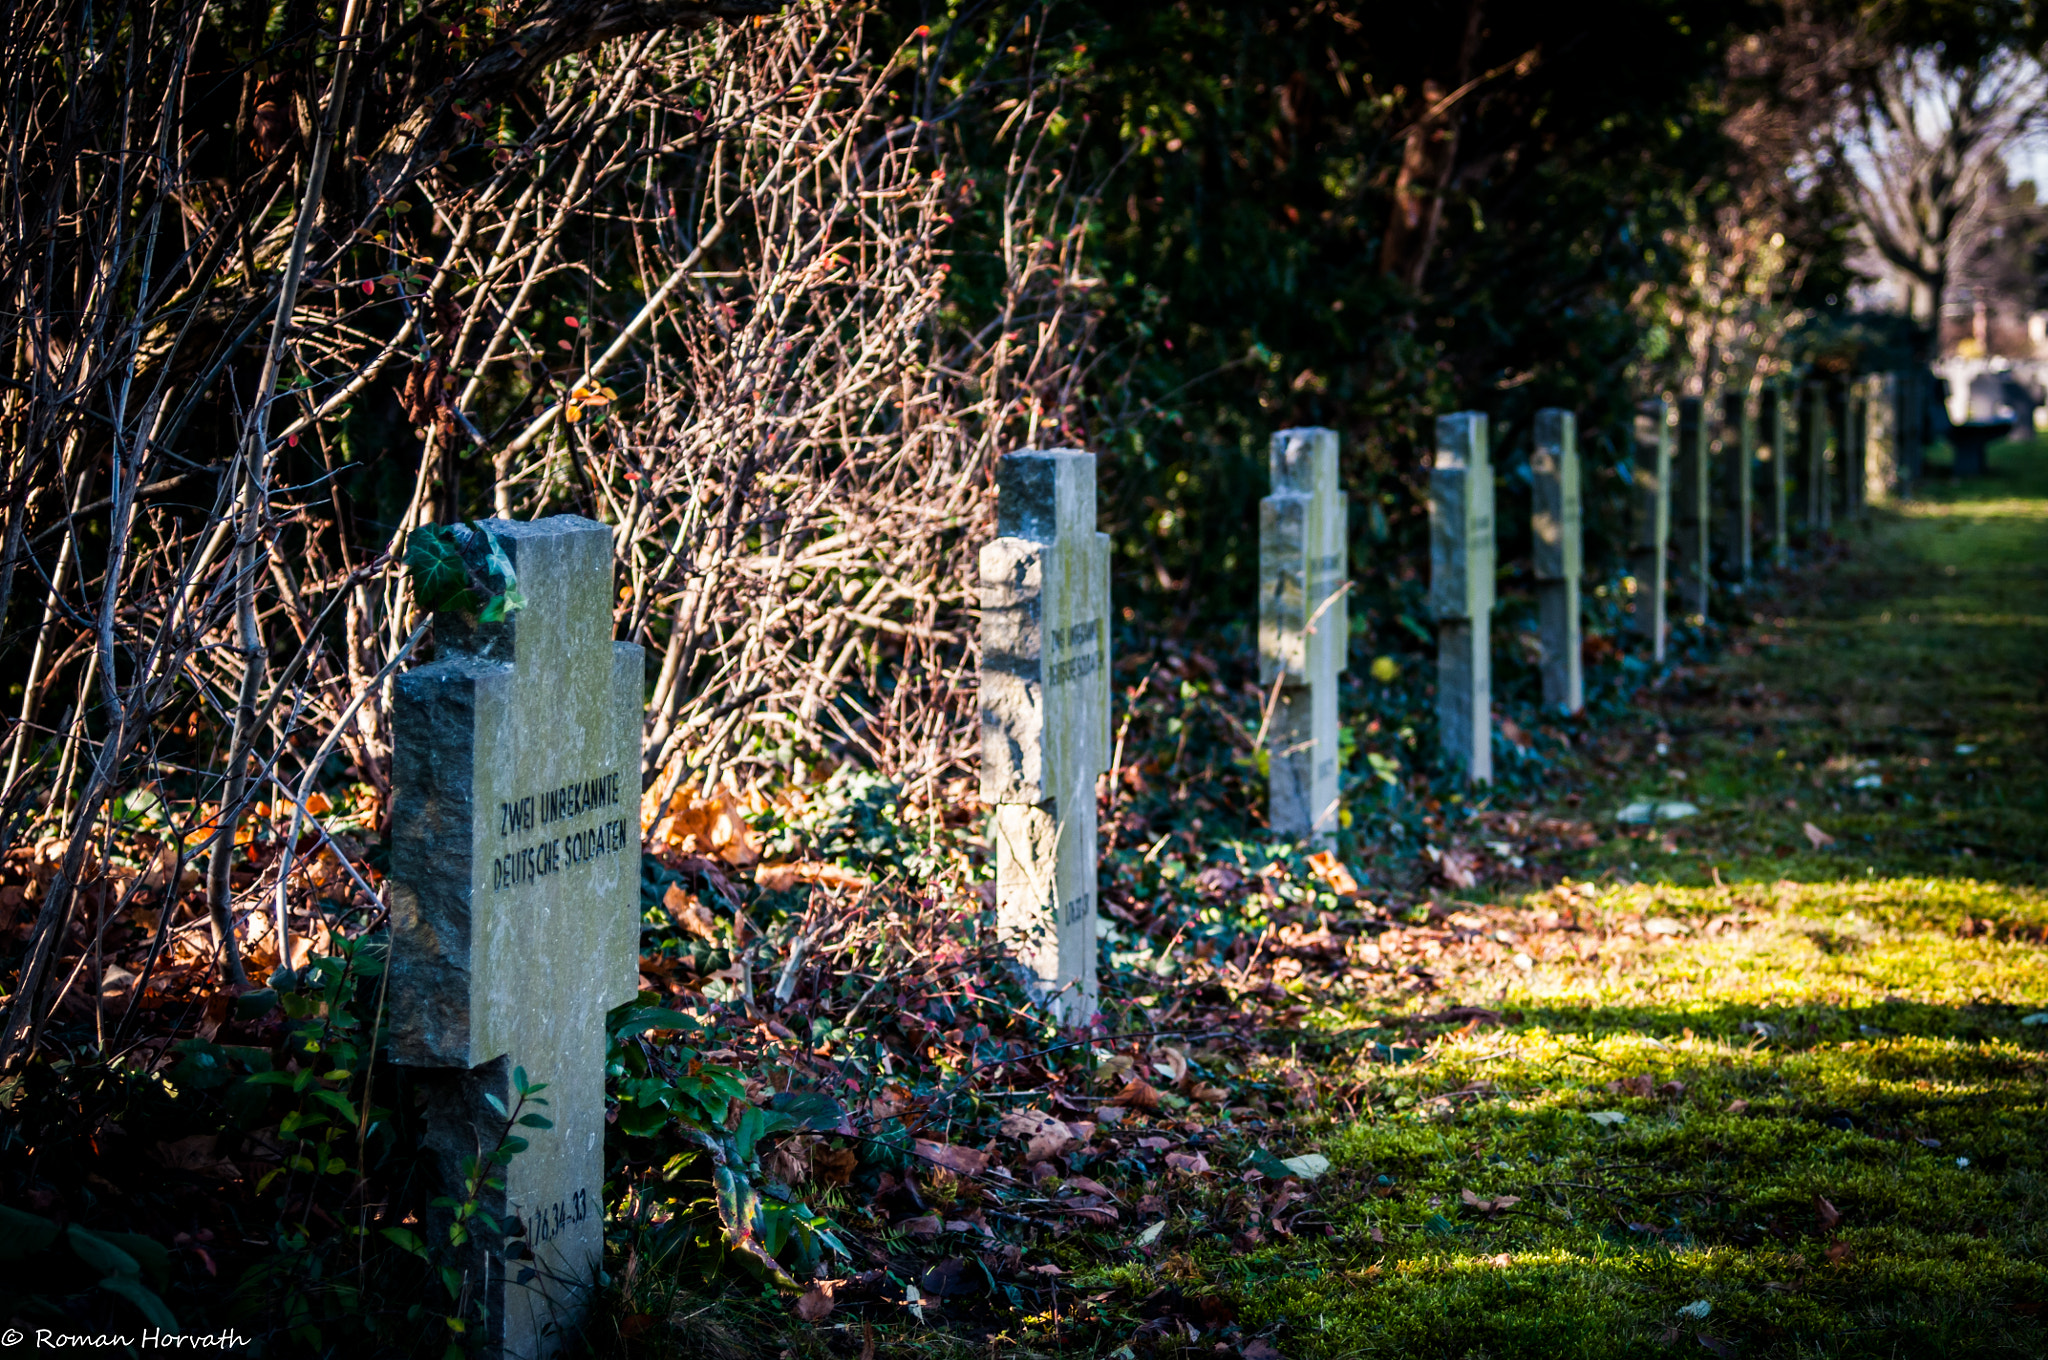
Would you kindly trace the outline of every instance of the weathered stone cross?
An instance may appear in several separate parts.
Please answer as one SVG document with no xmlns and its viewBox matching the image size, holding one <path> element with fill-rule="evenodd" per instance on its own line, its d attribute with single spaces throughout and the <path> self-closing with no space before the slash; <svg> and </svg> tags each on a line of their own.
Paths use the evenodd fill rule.
<svg viewBox="0 0 2048 1360">
<path fill-rule="evenodd" d="M 1339 825 L 1338 677 L 1345 668 L 1348 648 L 1348 513 L 1339 467 L 1337 435 L 1329 429 L 1303 428 L 1278 431 L 1270 445 L 1271 494 L 1260 501 L 1260 683 L 1272 707 L 1267 732 L 1269 829 L 1291 839 L 1327 840 Z"/>
<path fill-rule="evenodd" d="M 1091 452 L 1025 450 L 1005 455 L 998 464 L 998 537 L 980 550 L 982 666 L 982 799 L 993 806 L 998 926 L 1030 976 L 1034 992 L 1070 1025 L 1086 1024 L 1097 1011 L 1097 780 L 1109 761 L 1110 592 L 1108 535 L 1096 531 L 1096 458 Z"/>
<path fill-rule="evenodd" d="M 422 1069 L 429 1091 L 429 1138 L 447 1193 L 461 1203 L 476 1190 L 473 1172 L 509 1134 L 529 1140 L 502 1170 L 503 1190 L 484 1189 L 479 1202 L 509 1233 L 503 1240 L 480 1232 L 471 1253 L 474 1285 L 487 1313 L 485 1355 L 533 1360 L 560 1352 L 586 1313 L 602 1262 L 605 1016 L 637 995 L 642 649 L 612 640 L 612 538 L 607 526 L 572 515 L 531 522 L 483 521 L 511 559 L 527 605 L 504 623 L 475 626 L 443 614 L 435 620 L 441 658 L 404 675 L 394 688 L 391 1043 L 397 1062 Z M 547 1105 L 527 1107 L 553 1127 L 519 1126 L 515 1072 L 523 1071 Z"/>
<path fill-rule="evenodd" d="M 1703 399 L 1687 396 L 1678 402 L 1677 446 L 1674 461 L 1672 516 L 1677 563 L 1677 591 L 1682 613 L 1704 623 L 1709 615 L 1712 576 L 1711 567 L 1712 444 Z"/>
<path fill-rule="evenodd" d="M 1536 413 L 1534 445 L 1531 458 L 1534 574 L 1537 580 L 1543 701 L 1546 706 L 1571 715 L 1584 708 L 1580 595 L 1582 572 L 1582 509 L 1575 413 L 1559 408 L 1543 408 Z"/>
<path fill-rule="evenodd" d="M 1437 418 L 1436 450 L 1430 485 L 1431 543 L 1430 602 L 1438 633 L 1437 708 L 1441 754 L 1448 769 L 1461 770 L 1468 782 L 1491 782 L 1491 725 L 1490 616 L 1494 602 L 1495 550 L 1494 498 L 1487 416 L 1478 412 L 1462 412 Z"/>
<path fill-rule="evenodd" d="M 1636 423 L 1636 460 L 1632 475 L 1635 494 L 1631 571 L 1637 583 L 1632 616 L 1633 630 L 1650 641 L 1653 661 L 1660 664 L 1665 660 L 1668 633 L 1666 605 L 1671 511 L 1672 436 L 1669 404 L 1660 398 L 1641 403 Z"/>
</svg>

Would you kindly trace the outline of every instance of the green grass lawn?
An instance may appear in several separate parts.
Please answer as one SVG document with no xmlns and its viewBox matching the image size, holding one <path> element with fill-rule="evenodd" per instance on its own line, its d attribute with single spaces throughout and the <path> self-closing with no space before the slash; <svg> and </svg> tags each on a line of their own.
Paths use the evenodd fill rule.
<svg viewBox="0 0 2048 1360">
<path fill-rule="evenodd" d="M 1076 1284 L 1222 1290 L 1248 1334 L 1267 1328 L 1285 1356 L 1523 1357 L 1715 1354 L 1757 1357 L 2048 1355 L 2048 949 L 2041 855 L 2048 844 L 2048 737 L 2042 716 L 2048 644 L 2048 450 L 2030 444 L 1997 450 L 1992 477 L 1878 513 L 1870 530 L 1849 529 L 1837 555 L 1732 605 L 1737 626 L 1719 662 L 1674 674 L 1649 695 L 1636 729 L 1612 731 L 1588 758 L 1576 816 L 1594 815 L 1607 839 L 1581 855 L 1571 886 L 1468 906 L 1512 935 L 1470 966 L 1441 969 L 1442 987 L 1411 1010 L 1485 1005 L 1506 1018 L 1438 1039 L 1418 1062 L 1391 1068 L 1342 1043 L 1327 1079 L 1351 1111 L 1296 1130 L 1335 1164 L 1313 1190 L 1323 1228 L 1246 1249 L 1189 1215 L 1170 1221 L 1158 1260 L 1083 1277 Z M 1613 835 L 1612 811 L 1634 800 L 1695 803 L 1697 816 Z M 1351 1002 L 1323 1014 L 1331 1028 L 1400 1014 Z"/>
</svg>

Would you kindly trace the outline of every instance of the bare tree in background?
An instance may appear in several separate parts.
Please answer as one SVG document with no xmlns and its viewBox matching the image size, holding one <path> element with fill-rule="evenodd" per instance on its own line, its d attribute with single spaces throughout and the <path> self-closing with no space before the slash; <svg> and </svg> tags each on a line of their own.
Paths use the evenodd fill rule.
<svg viewBox="0 0 2048 1360">
<path fill-rule="evenodd" d="M 1005 182 L 975 186 L 949 168 L 941 103 L 977 96 L 975 77 L 944 83 L 923 38 L 876 52 L 857 8 L 809 2 L 772 16 L 765 0 L 555 0 L 518 12 L 474 5 L 427 13 L 391 0 L 232 9 L 203 0 L 0 0 L 1 361 L 0 618 L 20 701 L 8 731 L 0 848 L 32 872 L 31 898 L 2 923 L 21 950 L 0 1042 L 0 1065 L 32 1051 L 54 1007 L 83 1002 L 102 1048 L 168 988 L 290 963 L 326 931 L 374 925 L 381 907 L 359 840 L 381 833 L 388 753 L 381 695 L 424 637 L 394 559 L 418 525 L 475 514 L 585 513 L 613 525 L 623 572 L 617 624 L 653 657 L 646 774 L 667 788 L 819 743 L 933 791 L 972 755 L 967 545 L 991 521 L 990 462 L 1004 448 L 1045 438 L 1078 443 L 1093 303 L 1076 259 L 1090 204 L 1045 157 L 1057 90 L 1031 74 L 1013 83 Z M 953 216 L 972 209 L 991 224 L 979 255 L 953 255 Z M 110 983 L 109 948 L 143 931 L 141 976 Z M 978 311 L 947 302 L 951 269 L 974 273 Z"/>
<path fill-rule="evenodd" d="M 1904 47 L 1888 50 L 1866 67 L 1859 94 L 1834 134 L 1836 154 L 1849 173 L 1844 180 L 1873 251 L 1904 284 L 1911 316 L 1936 329 L 1955 263 L 1989 191 L 2004 182 L 2006 153 L 2018 142 L 2041 129 L 2048 110 L 2048 76 L 2037 52 L 2002 45 L 1978 61 L 1954 64 L 1932 50 Z"/>
</svg>

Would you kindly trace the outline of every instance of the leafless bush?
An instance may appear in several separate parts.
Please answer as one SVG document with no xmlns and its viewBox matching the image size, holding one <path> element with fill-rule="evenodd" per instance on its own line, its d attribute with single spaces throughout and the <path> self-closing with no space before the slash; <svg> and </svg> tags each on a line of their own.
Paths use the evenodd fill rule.
<svg viewBox="0 0 2048 1360">
<path fill-rule="evenodd" d="M 621 567 L 620 629 L 654 657 L 645 774 L 670 786 L 827 747 L 930 788 L 971 756 L 969 550 L 989 529 L 991 459 L 1025 442 L 1076 442 L 1093 312 L 1075 261 L 1089 204 L 1044 157 L 1056 89 L 1029 78 L 1016 87 L 1003 183 L 972 185 L 936 135 L 950 113 L 922 34 L 894 53 L 873 50 L 858 9 L 811 2 L 770 17 L 762 0 L 552 0 L 526 12 L 407 16 L 393 0 L 346 0 L 334 15 L 282 8 L 263 27 L 218 6 L 0 2 L 0 194 L 8 379 L 0 405 L 6 464 L 0 610 L 18 692 L 0 836 L 60 865 L 35 897 L 0 1060 L 19 1058 L 67 988 L 99 996 L 107 933 L 136 905 L 158 909 L 148 969 L 208 922 L 224 979 L 241 982 L 242 934 L 282 962 L 310 929 L 299 875 L 341 864 L 364 912 L 376 907 L 355 851 L 309 820 L 305 839 L 278 835 L 337 742 L 375 822 L 387 781 L 382 686 L 423 633 L 393 562 L 410 530 L 433 519 L 578 511 L 614 525 Z M 204 889 L 187 898 L 188 861 L 205 861 Z M 956 237 L 995 243 L 964 258 Z"/>
</svg>

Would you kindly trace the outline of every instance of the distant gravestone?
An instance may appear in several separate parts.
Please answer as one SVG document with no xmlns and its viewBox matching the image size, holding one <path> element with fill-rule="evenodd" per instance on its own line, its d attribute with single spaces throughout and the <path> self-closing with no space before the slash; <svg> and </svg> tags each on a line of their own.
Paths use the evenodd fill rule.
<svg viewBox="0 0 2048 1360">
<path fill-rule="evenodd" d="M 1786 384 L 1771 381 L 1764 386 L 1760 416 L 1763 442 L 1758 455 L 1764 462 L 1770 493 L 1768 499 L 1771 541 L 1771 558 L 1774 565 L 1781 567 L 1790 562 L 1788 466 L 1793 446 L 1794 415 Z"/>
<path fill-rule="evenodd" d="M 1846 513 L 1853 522 L 1864 523 L 1868 517 L 1869 440 L 1868 436 L 1871 384 L 1869 380 L 1858 378 L 1846 391 L 1846 408 L 1842 424 L 1843 444 L 1841 461 Z"/>
<path fill-rule="evenodd" d="M 1824 386 L 1818 382 L 1809 382 L 1804 386 L 1800 425 L 1804 446 L 1804 456 L 1802 468 L 1803 498 L 1809 530 L 1828 530 L 1832 522 L 1827 455 L 1829 440 L 1827 405 Z"/>
<path fill-rule="evenodd" d="M 1490 660 L 1490 617 L 1494 599 L 1495 545 L 1494 500 L 1487 417 L 1481 412 L 1460 412 L 1437 419 L 1436 450 L 1431 479 L 1431 605 L 1438 632 L 1437 712 L 1442 755 L 1448 768 L 1460 770 L 1471 783 L 1491 781 Z"/>
<path fill-rule="evenodd" d="M 1531 466 L 1533 480 L 1532 531 L 1538 599 L 1543 703 L 1568 715 L 1583 710 L 1583 686 L 1580 593 L 1582 570 L 1582 521 L 1575 413 L 1565 409 L 1547 408 L 1537 411 Z"/>
<path fill-rule="evenodd" d="M 1673 534 L 1676 551 L 1677 573 L 1676 590 L 1682 613 L 1704 623 L 1708 615 L 1711 589 L 1711 522 L 1712 462 L 1703 399 L 1687 396 L 1679 401 L 1676 451 L 1674 461 Z"/>
<path fill-rule="evenodd" d="M 982 798 L 993 807 L 998 928 L 1030 976 L 1033 993 L 1071 1025 L 1086 1024 L 1097 1011 L 1097 779 L 1107 768 L 1109 752 L 1110 593 L 1108 536 L 1096 530 L 1096 455 L 1074 450 L 1026 450 L 1007 454 L 998 463 L 998 535 L 980 553 Z"/>
<path fill-rule="evenodd" d="M 1325 428 L 1281 430 L 1270 442 L 1271 494 L 1260 502 L 1260 680 L 1272 707 L 1266 742 L 1269 765 L 1269 826 L 1274 833 L 1294 839 L 1326 840 L 1339 826 L 1338 677 L 1345 668 L 1348 645 L 1348 511 L 1340 476 L 1337 434 Z"/>
<path fill-rule="evenodd" d="M 1757 428 L 1744 389 L 1724 392 L 1721 405 L 1723 485 L 1721 493 L 1724 513 L 1715 519 L 1721 527 L 1721 558 L 1724 577 L 1738 584 L 1748 585 L 1753 573 L 1753 534 Z"/>
<path fill-rule="evenodd" d="M 612 536 L 607 526 L 572 515 L 531 522 L 483 521 L 514 566 L 526 606 L 503 623 L 476 625 L 443 614 L 435 620 L 440 659 L 403 675 L 394 686 L 391 1045 L 395 1061 L 418 1069 L 428 1092 L 427 1136 L 447 1194 L 461 1203 L 475 1187 L 471 1171 L 511 1134 L 530 1141 L 501 1171 L 502 1188 L 481 1187 L 480 1203 L 507 1234 L 478 1233 L 471 1248 L 472 1293 L 487 1314 L 483 1354 L 521 1360 L 558 1354 L 586 1315 L 602 1262 L 605 1016 L 637 995 L 640 844 L 638 809 L 643 671 L 640 647 L 612 641 Z M 538 1114 L 553 1127 L 515 1126 L 515 1072 L 546 1088 Z"/>
<path fill-rule="evenodd" d="M 1631 571 L 1637 585 L 1630 622 L 1634 631 L 1650 642 L 1653 661 L 1663 663 L 1667 644 L 1667 605 L 1672 443 L 1670 404 L 1659 398 L 1641 403 L 1636 422 L 1636 461 L 1632 474 L 1634 493 Z"/>
</svg>

